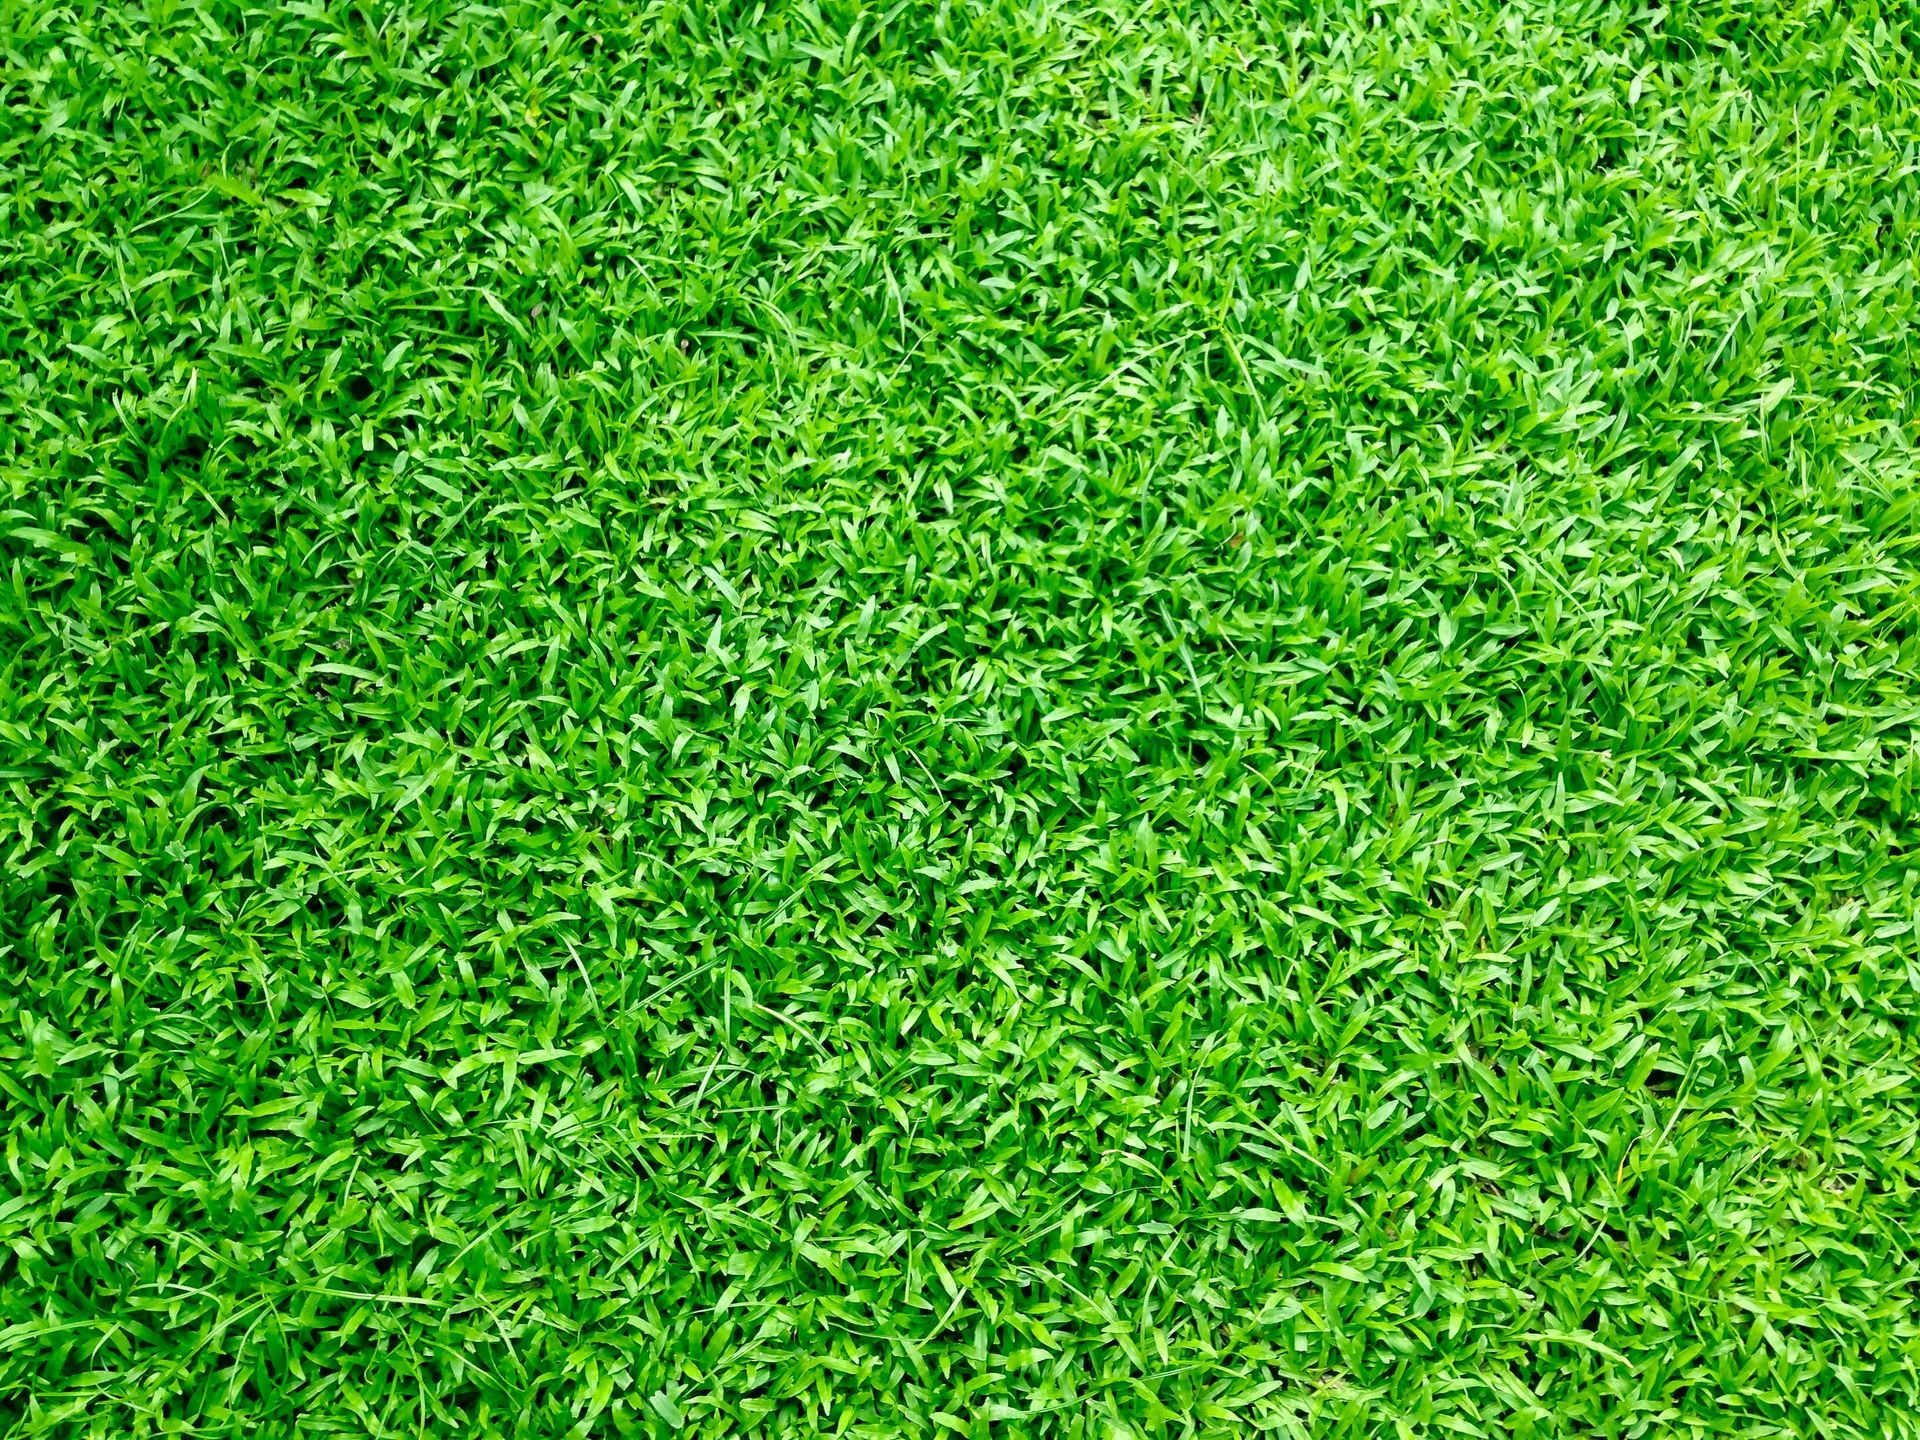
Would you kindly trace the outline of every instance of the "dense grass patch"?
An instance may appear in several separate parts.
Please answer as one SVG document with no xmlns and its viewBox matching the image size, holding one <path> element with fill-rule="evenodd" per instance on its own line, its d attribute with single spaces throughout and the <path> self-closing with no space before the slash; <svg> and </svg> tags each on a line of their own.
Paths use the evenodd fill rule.
<svg viewBox="0 0 1920 1440">
<path fill-rule="evenodd" d="M 1920 496 L 1914 340 L 1920 213 L 1920 21 L 1896 3 L 1087 0 L 55 5 L 8 0 L 0 31 L 0 1432 L 25 1436 L 1437 1436 L 1920 1435 Z"/>
</svg>

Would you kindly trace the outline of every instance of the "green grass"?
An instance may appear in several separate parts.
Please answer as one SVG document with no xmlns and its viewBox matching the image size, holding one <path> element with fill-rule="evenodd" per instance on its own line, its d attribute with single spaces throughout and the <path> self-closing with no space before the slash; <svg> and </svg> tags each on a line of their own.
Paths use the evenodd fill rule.
<svg viewBox="0 0 1920 1440">
<path fill-rule="evenodd" d="M 70 5 L 4 0 L 0 42 L 0 1434 L 26 1436 L 1281 1437 L 1920 1436 L 1920 312 L 1920 19 L 1901 3 L 1054 0 Z"/>
</svg>

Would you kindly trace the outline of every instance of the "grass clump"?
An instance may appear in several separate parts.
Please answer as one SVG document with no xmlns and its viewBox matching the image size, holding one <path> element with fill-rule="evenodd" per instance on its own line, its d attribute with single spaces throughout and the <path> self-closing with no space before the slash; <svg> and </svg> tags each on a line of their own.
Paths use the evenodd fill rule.
<svg viewBox="0 0 1920 1440">
<path fill-rule="evenodd" d="M 954 1436 L 1888 1436 L 1920 1433 L 1920 1107 L 1914 263 L 1920 224 L 1920 30 L 1906 7 L 1841 0 L 938 3 L 14 4 L 0 10 L 0 1428 L 12 1436 Z"/>
</svg>

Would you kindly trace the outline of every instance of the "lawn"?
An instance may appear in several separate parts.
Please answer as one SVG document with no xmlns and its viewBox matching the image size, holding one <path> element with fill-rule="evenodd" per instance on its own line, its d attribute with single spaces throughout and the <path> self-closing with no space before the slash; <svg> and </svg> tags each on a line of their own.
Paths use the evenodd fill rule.
<svg viewBox="0 0 1920 1440">
<path fill-rule="evenodd" d="M 1191 1439 L 1202 1437 L 1920 1437 L 1920 14 L 1895 0 L 897 0 L 0 4 L 0 1436 Z"/>
</svg>

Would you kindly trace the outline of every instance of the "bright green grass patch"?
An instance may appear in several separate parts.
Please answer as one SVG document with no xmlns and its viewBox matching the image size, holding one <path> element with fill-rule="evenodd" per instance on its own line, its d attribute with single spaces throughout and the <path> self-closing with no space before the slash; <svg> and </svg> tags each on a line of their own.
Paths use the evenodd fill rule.
<svg viewBox="0 0 1920 1440">
<path fill-rule="evenodd" d="M 897 4 L 0 4 L 0 1434 L 352 1436 L 1915 1436 L 1920 1405 L 1920 611 L 1914 264 L 1920 234 L 1920 23 L 1895 4 L 970 0 Z"/>
</svg>

